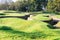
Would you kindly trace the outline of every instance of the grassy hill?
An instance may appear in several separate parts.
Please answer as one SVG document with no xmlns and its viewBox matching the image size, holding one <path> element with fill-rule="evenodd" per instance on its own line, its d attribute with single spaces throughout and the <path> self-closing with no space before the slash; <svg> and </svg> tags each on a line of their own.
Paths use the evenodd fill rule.
<svg viewBox="0 0 60 40">
<path fill-rule="evenodd" d="M 54 29 L 48 28 L 51 26 L 52 27 L 54 26 L 49 25 L 49 24 L 42 21 L 43 20 L 50 20 L 50 18 L 48 17 L 44 17 L 50 14 L 43 14 L 42 12 L 38 14 L 36 12 L 36 14 L 33 18 L 35 19 L 31 20 L 26 20 L 19 18 L 0 18 L 0 40 L 60 40 L 60 29 Z M 13 11 L 0 11 L 1 13 L 0 14 L 6 14 L 4 15 L 0 15 L 0 16 L 22 16 L 20 15 L 24 16 L 26 14 L 24 13 Z M 60 15 L 57 15 L 55 16 L 59 18 L 60 16 Z M 31 11 L 31 13 L 32 13 L 32 12 Z M 8 14 L 9 15 L 7 15 L 7 14 Z"/>
</svg>

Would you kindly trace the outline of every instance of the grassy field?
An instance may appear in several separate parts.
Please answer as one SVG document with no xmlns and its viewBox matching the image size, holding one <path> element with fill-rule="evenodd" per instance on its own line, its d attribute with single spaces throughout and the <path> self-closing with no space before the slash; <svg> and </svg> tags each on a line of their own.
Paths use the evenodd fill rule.
<svg viewBox="0 0 60 40">
<path fill-rule="evenodd" d="M 44 17 L 50 14 L 46 14 L 41 12 L 37 13 L 36 11 L 34 14 L 36 15 L 32 17 L 35 19 L 31 20 L 26 20 L 19 18 L 0 18 L 0 40 L 60 40 L 60 29 L 54 29 L 48 28 L 52 25 L 47 24 L 49 23 L 42 22 L 42 20 L 50 20 L 50 18 L 48 17 Z M 9 11 L 8 11 L 2 10 L 4 11 L 0 11 L 0 16 L 23 16 L 27 13 L 23 12 Z M 60 18 L 60 15 L 56 15 L 57 18 Z M 34 12 L 29 12 L 32 13 Z M 53 27 L 54 26 L 52 26 L 52 27 Z"/>
</svg>

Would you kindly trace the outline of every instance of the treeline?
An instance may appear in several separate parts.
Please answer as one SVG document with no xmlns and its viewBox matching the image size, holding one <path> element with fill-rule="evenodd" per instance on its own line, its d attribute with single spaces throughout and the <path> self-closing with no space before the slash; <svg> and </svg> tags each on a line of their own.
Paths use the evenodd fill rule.
<svg viewBox="0 0 60 40">
<path fill-rule="evenodd" d="M 47 6 L 47 10 L 55 12 L 60 12 L 60 0 L 49 0 Z"/>
<path fill-rule="evenodd" d="M 47 2 L 46 0 L 26 0 L 28 1 L 25 0 L 23 1 L 19 1 L 13 2 L 9 4 L 8 3 L 2 4 L 0 4 L 0 10 L 4 10 L 2 9 L 7 10 L 11 10 L 24 11 L 40 11 L 44 9 L 42 9 L 43 5 L 45 9 L 45 6 L 46 8 Z"/>
<path fill-rule="evenodd" d="M 0 5 L 0 10 L 11 10 L 22 11 L 26 12 L 26 11 L 30 12 L 28 11 L 39 11 L 43 10 L 54 11 L 59 11 L 60 13 L 60 0 L 24 0 L 22 1 L 18 1 L 10 3 L 10 4 L 6 2 L 7 3 L 1 4 Z"/>
</svg>

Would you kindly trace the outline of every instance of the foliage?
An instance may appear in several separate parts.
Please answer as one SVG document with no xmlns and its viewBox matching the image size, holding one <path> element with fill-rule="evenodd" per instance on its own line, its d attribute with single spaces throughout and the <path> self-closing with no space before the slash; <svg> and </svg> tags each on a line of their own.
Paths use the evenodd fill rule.
<svg viewBox="0 0 60 40">
<path fill-rule="evenodd" d="M 47 7 L 48 10 L 51 11 L 56 12 L 60 12 L 60 0 L 49 0 Z"/>
<path fill-rule="evenodd" d="M 23 1 L 19 1 L 13 2 L 9 4 L 6 2 L 5 4 L 1 4 L 0 7 L 1 10 L 4 10 L 2 9 L 7 10 L 13 10 L 22 11 L 26 11 L 24 12 L 29 11 L 41 11 L 43 6 L 45 7 L 47 3 L 47 1 L 45 0 L 26 0 L 28 1 L 24 0 Z"/>
</svg>

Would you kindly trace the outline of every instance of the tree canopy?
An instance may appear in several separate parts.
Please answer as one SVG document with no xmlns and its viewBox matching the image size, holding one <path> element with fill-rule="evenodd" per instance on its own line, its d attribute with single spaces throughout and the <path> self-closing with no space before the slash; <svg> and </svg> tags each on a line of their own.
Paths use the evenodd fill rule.
<svg viewBox="0 0 60 40">
<path fill-rule="evenodd" d="M 24 12 L 29 11 L 40 11 L 45 9 L 45 8 L 50 11 L 59 11 L 60 13 L 60 0 L 18 0 L 20 1 L 12 2 L 9 4 L 6 2 L 4 4 L 0 4 L 0 9 L 9 10 L 13 10 L 22 11 L 26 11 Z"/>
<path fill-rule="evenodd" d="M 48 2 L 47 9 L 50 11 L 54 11 L 57 12 L 55 11 L 60 12 L 60 0 L 49 0 Z"/>
</svg>

